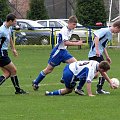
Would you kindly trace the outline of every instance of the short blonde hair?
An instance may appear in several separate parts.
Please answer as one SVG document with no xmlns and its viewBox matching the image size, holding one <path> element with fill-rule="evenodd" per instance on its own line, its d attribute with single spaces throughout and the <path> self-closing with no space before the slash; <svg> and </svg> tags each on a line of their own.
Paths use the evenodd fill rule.
<svg viewBox="0 0 120 120">
<path fill-rule="evenodd" d="M 77 16 L 70 16 L 68 22 L 69 23 L 77 23 L 78 21 L 76 17 Z"/>
</svg>

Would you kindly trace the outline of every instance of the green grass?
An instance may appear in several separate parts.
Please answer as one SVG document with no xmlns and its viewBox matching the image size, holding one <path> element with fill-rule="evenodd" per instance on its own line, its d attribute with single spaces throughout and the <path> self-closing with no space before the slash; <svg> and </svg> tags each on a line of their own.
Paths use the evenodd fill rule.
<svg viewBox="0 0 120 120">
<path fill-rule="evenodd" d="M 114 120 L 119 120 L 120 116 L 119 111 L 120 113 L 120 101 L 119 103 L 120 95 L 120 89 L 112 90 L 109 86 L 107 82 L 105 83 L 104 88 L 109 91 L 112 93 L 109 95 L 96 95 L 95 97 L 81 96 L 76 95 L 74 92 L 70 94 L 63 96 L 45 96 L 44 94 L 46 90 L 52 91 L 53 90 L 59 89 L 64 87 L 64 85 L 59 82 L 61 77 L 62 71 L 65 65 L 66 64 L 61 64 L 60 66 L 56 67 L 53 73 L 49 74 L 44 80 L 41 84 L 39 91 L 36 92 L 32 90 L 31 81 L 35 79 L 41 70 L 45 68 L 47 64 L 47 60 L 48 60 L 51 49 L 51 47 L 29 46 L 17 46 L 18 54 L 19 52 L 19 57 L 15 59 L 10 51 L 9 53 L 11 57 L 11 58 L 17 67 L 18 71 L 18 74 L 22 88 L 28 91 L 29 91 L 29 95 L 15 95 L 14 93 L 14 89 L 10 80 L 9 78 L 1 87 L 0 85 L 0 120 Z M 120 57 L 120 49 L 109 49 L 109 54 L 112 60 L 111 69 L 108 73 L 110 77 L 116 77 L 120 79 L 119 65 Z M 87 55 L 89 50 L 90 49 L 86 47 L 82 47 L 82 49 L 78 50 L 77 47 L 70 47 L 68 48 L 70 52 L 73 56 L 74 56 L 79 60 L 83 59 L 87 59 Z M 92 87 L 93 93 L 95 93 L 96 87 L 97 82 L 93 82 Z M 86 92 L 86 86 L 84 86 L 85 94 Z"/>
</svg>

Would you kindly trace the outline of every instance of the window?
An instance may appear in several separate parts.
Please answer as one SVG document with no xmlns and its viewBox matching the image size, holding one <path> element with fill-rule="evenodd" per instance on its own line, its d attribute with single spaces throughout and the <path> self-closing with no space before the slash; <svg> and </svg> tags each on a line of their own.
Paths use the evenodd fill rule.
<svg viewBox="0 0 120 120">
<path fill-rule="evenodd" d="M 50 27 L 63 27 L 59 22 L 55 21 L 50 21 L 49 24 Z"/>
<path fill-rule="evenodd" d="M 39 21 L 37 22 L 45 27 L 47 27 L 47 21 Z"/>
<path fill-rule="evenodd" d="M 20 29 L 27 30 L 30 28 L 31 28 L 31 26 L 24 22 L 17 22 L 18 26 L 19 24 Z"/>
</svg>

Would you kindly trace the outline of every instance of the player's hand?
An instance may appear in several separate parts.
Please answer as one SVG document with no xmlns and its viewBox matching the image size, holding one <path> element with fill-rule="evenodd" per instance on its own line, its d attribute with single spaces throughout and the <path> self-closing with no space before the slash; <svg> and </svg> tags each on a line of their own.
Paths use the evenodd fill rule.
<svg viewBox="0 0 120 120">
<path fill-rule="evenodd" d="M 96 51 L 96 56 L 99 57 L 100 57 L 100 53 L 97 49 Z"/>
<path fill-rule="evenodd" d="M 110 58 L 111 57 L 107 57 L 106 59 L 111 65 L 112 62 Z"/>
<path fill-rule="evenodd" d="M 15 57 L 19 56 L 18 55 L 17 51 L 15 50 L 17 49 L 13 49 L 12 51 Z"/>
<path fill-rule="evenodd" d="M 83 41 L 81 40 L 79 40 L 78 43 L 79 45 L 83 45 Z"/>
<path fill-rule="evenodd" d="M 111 82 L 110 85 L 110 86 L 112 89 L 116 89 L 118 87 L 116 85 Z"/>
</svg>

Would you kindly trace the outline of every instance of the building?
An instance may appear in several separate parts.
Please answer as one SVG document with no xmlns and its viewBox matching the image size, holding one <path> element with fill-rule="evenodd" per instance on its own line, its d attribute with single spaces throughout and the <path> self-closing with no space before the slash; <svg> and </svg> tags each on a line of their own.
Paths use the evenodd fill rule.
<svg viewBox="0 0 120 120">
<path fill-rule="evenodd" d="M 18 17 L 16 18 L 26 18 L 27 14 L 27 12 L 29 9 L 29 1 L 31 0 L 9 0 L 9 4 L 11 8 L 13 13 Z"/>
</svg>

